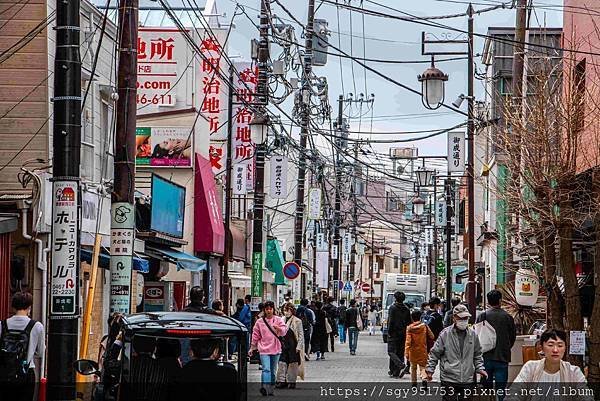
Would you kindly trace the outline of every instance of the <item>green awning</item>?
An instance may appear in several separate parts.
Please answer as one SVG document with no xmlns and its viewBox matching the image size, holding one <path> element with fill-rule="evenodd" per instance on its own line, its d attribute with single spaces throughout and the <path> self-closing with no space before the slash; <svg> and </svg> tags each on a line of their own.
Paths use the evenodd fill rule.
<svg viewBox="0 0 600 401">
<path fill-rule="evenodd" d="M 284 261 L 283 256 L 280 245 L 278 240 L 272 239 L 267 241 L 267 245 L 266 266 L 268 270 L 275 273 L 274 285 L 285 285 L 286 283 L 285 278 L 283 274 L 283 269 Z"/>
</svg>

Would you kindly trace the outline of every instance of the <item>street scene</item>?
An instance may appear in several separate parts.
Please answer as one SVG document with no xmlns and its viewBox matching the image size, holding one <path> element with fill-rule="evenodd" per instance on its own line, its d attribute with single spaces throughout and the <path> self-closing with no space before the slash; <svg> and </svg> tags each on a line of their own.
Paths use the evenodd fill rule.
<svg viewBox="0 0 600 401">
<path fill-rule="evenodd" d="M 0 0 L 0 400 L 56 401 L 303 400 L 437 399 L 444 400 L 600 400 L 600 181 L 600 0 Z"/>
</svg>

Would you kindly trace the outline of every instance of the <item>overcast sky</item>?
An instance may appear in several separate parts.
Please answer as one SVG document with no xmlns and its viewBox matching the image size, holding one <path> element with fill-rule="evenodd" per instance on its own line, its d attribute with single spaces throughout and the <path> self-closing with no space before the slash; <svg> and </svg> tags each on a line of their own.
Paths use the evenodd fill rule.
<svg viewBox="0 0 600 401">
<path fill-rule="evenodd" d="M 372 122 L 371 112 L 363 108 L 364 118 L 351 120 L 351 131 L 369 131 L 372 123 L 373 132 L 435 130 L 450 127 L 465 121 L 465 117 L 444 108 L 430 112 L 423 107 L 420 97 L 387 81 L 348 59 L 343 59 L 340 67 L 340 58 L 330 55 L 327 66 L 314 68 L 316 74 L 327 78 L 329 85 L 329 97 L 335 113 L 339 94 L 360 93 L 375 94 Z M 316 18 L 327 20 L 331 31 L 330 42 L 355 56 L 376 59 L 414 61 L 426 61 L 428 57 L 421 54 L 421 34 L 422 30 L 440 37 L 447 33 L 454 36 L 459 34 L 448 29 L 426 26 L 415 23 L 365 15 L 363 32 L 363 14 L 342 8 L 338 11 L 334 5 L 316 0 L 318 8 Z M 362 5 L 367 9 L 402 16 L 401 12 L 419 16 L 438 16 L 465 13 L 468 3 L 462 0 L 337 0 L 358 7 Z M 249 16 L 255 18 L 252 23 L 244 14 L 235 18 L 235 29 L 230 36 L 229 53 L 249 60 L 250 40 L 259 36 L 253 22 L 258 25 L 259 0 L 217 0 L 218 11 L 226 15 L 219 20 L 226 24 L 230 22 L 237 3 L 242 5 Z M 408 64 L 389 64 L 366 62 L 369 66 L 394 79 L 415 89 L 421 90 L 416 76 L 428 67 L 428 63 Z M 450 76 L 446 86 L 446 103 L 450 104 L 458 95 L 467 91 L 467 64 L 465 60 L 435 63 Z M 534 0 L 535 9 L 530 26 L 562 27 L 562 0 Z M 474 16 L 475 34 L 486 34 L 489 27 L 509 27 L 515 24 L 515 9 L 500 9 Z M 388 148 L 395 146 L 418 146 L 420 155 L 442 155 L 446 153 L 446 134 L 431 139 L 394 145 L 386 144 L 373 145 L 376 151 L 388 153 Z M 307 18 L 307 0 L 280 0 L 300 22 L 305 23 Z M 292 20 L 279 5 L 273 3 L 272 12 L 295 26 L 297 38 L 304 44 L 301 27 Z M 467 17 L 433 20 L 434 23 L 467 30 Z M 502 4 L 500 0 L 476 0 L 473 5 L 477 11 L 495 5 Z M 387 135 L 374 134 L 371 139 L 411 138 L 423 134 Z M 484 95 L 483 81 L 476 81 L 476 96 L 481 99 Z M 484 38 L 476 37 L 475 54 L 482 53 Z M 446 45 L 447 50 L 461 51 L 466 50 L 465 45 Z M 173 6 L 189 4 L 187 0 L 167 0 Z M 158 2 L 141 0 L 140 5 L 160 6 Z M 475 65 L 479 73 L 485 70 L 478 56 Z M 355 107 L 350 113 L 355 116 L 359 115 L 361 110 Z M 204 5 L 204 0 L 189 0 L 193 4 Z M 382 6 L 394 7 L 400 11 L 389 10 Z M 286 109 L 290 112 L 291 106 L 288 101 Z M 94 0 L 103 4 L 105 0 Z M 466 111 L 466 101 L 462 109 Z"/>
</svg>

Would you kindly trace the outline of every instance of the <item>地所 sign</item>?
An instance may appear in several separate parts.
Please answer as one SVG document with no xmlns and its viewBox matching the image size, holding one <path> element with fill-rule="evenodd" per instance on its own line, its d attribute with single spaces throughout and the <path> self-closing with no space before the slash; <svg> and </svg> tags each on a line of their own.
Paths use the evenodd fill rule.
<svg viewBox="0 0 600 401">
<path fill-rule="evenodd" d="M 178 100 L 184 105 L 186 100 L 185 95 L 179 100 L 177 94 L 186 94 L 186 81 L 184 76 L 188 68 L 188 45 L 181 31 L 175 28 L 153 27 L 139 27 L 138 31 L 137 50 L 137 94 L 136 98 L 138 114 L 145 114 L 158 111 L 160 106 L 174 106 Z"/>
<path fill-rule="evenodd" d="M 77 181 L 53 181 L 52 228 L 52 258 L 50 298 L 50 310 L 52 315 L 59 315 L 76 318 L 78 314 L 77 306 L 78 288 L 79 249 L 78 242 L 78 205 L 79 187 Z"/>
<path fill-rule="evenodd" d="M 287 262 L 283 267 L 283 273 L 286 278 L 292 280 L 296 279 L 299 276 L 300 272 L 300 268 L 297 263 L 293 262 Z"/>
<path fill-rule="evenodd" d="M 254 164 L 255 145 L 251 136 L 251 132 L 250 123 L 254 117 L 254 113 L 250 106 L 254 101 L 256 90 L 258 71 L 258 66 L 252 66 L 252 63 L 246 62 L 234 62 L 235 71 L 239 72 L 234 75 L 234 86 L 232 132 L 232 159 L 234 163 L 243 164 L 246 166 L 246 170 L 247 178 L 246 183 L 248 191 L 252 191 L 254 186 L 254 178 L 255 162 Z"/>
</svg>

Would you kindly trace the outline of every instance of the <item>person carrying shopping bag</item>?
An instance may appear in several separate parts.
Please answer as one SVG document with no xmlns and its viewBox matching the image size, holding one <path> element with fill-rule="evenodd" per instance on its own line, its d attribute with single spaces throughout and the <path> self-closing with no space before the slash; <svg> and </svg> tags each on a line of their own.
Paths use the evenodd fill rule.
<svg viewBox="0 0 600 401">
<path fill-rule="evenodd" d="M 253 330 L 249 355 L 251 356 L 257 349 L 260 355 L 262 369 L 261 380 L 261 387 L 260 391 L 263 396 L 273 395 L 276 376 L 276 372 L 280 356 L 282 350 L 282 346 L 280 338 L 286 335 L 288 328 L 282 318 L 274 315 L 275 306 L 271 300 L 264 303 L 264 315 L 256 321 Z"/>
<path fill-rule="evenodd" d="M 297 378 L 299 376 L 304 380 L 304 332 L 301 319 L 296 316 L 296 309 L 293 304 L 287 302 L 283 307 L 284 318 L 288 331 L 284 339 L 281 357 L 279 361 L 277 373 L 277 383 L 276 388 L 284 388 L 295 389 Z"/>
</svg>

